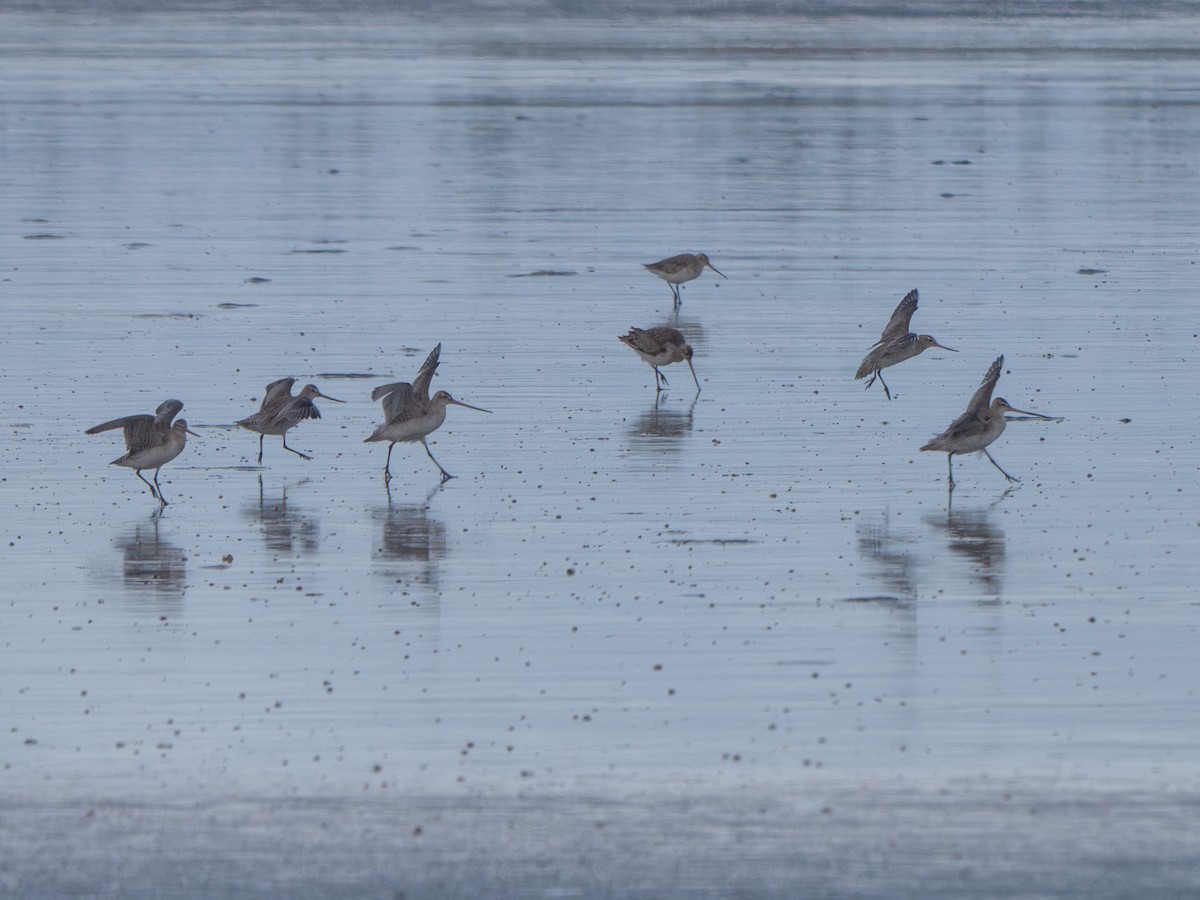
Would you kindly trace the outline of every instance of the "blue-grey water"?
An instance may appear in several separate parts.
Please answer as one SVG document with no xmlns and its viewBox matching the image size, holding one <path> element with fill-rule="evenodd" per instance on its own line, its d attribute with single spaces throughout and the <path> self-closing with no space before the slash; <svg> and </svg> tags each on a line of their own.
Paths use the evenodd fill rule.
<svg viewBox="0 0 1200 900">
<path fill-rule="evenodd" d="M 1200 17 L 1184 4 L 928 4 L 883 14 L 868 3 L 780 7 L 488 7 L 80 5 L 19 3 L 0 9 L 0 390 L 0 563 L 0 893 L 13 896 L 696 897 L 1190 897 L 1200 894 L 1200 742 L 1196 379 Z M 492 414 L 453 408 L 430 448 L 455 478 L 442 486 L 420 446 L 396 445 L 384 488 L 385 445 L 361 442 L 383 418 L 371 387 L 409 378 L 439 341 L 443 360 L 434 385 Z M 197 437 L 159 476 L 170 505 L 163 513 L 131 471 L 106 465 L 124 451 L 118 433 L 84 437 L 87 426 L 154 407 L 177 396 Z M 998 395 L 1056 421 L 1016 420 L 991 448 L 1014 488 L 982 457 L 957 458 L 950 504 L 944 456 L 917 449 L 956 417 L 995 356 L 1006 356 Z M 255 410 L 266 383 L 287 374 L 343 400 L 288 434 L 297 457 L 230 424 Z M 884 374 L 895 400 L 851 377 L 897 302 L 915 286 L 922 297 L 913 325 L 959 352 L 931 351 Z M 656 403 L 652 372 L 615 339 L 628 328 L 667 322 L 689 336 L 702 393 L 679 365 Z M 683 251 L 708 253 L 719 270 L 684 285 L 681 309 L 641 264 Z"/>
</svg>

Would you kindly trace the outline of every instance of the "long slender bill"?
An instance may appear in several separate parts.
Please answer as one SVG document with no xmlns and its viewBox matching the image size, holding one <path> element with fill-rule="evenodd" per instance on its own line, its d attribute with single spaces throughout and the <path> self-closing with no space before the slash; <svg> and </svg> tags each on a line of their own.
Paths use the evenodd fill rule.
<svg viewBox="0 0 1200 900">
<path fill-rule="evenodd" d="M 490 414 L 492 411 L 471 405 L 458 400 L 451 399 L 446 401 L 447 403 Z"/>
</svg>

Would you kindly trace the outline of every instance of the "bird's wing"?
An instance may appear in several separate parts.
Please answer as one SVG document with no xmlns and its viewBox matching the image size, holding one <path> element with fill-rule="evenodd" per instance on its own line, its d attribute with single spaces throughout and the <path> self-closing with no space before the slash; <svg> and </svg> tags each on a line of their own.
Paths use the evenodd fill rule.
<svg viewBox="0 0 1200 900">
<path fill-rule="evenodd" d="M 662 344 L 672 343 L 681 344 L 685 343 L 685 339 L 680 331 L 670 326 L 656 326 L 646 330 L 646 334 Z"/>
<path fill-rule="evenodd" d="M 953 421 L 944 432 L 935 438 L 933 442 L 946 441 L 954 441 L 975 433 L 979 432 L 985 423 L 978 410 L 969 409 Z"/>
<path fill-rule="evenodd" d="M 665 274 L 674 274 L 691 264 L 694 258 L 692 254 L 685 253 L 672 256 L 651 264 L 643 264 L 648 270 L 661 272 Z"/>
<path fill-rule="evenodd" d="M 174 418 L 183 408 L 184 404 L 176 399 L 168 399 L 162 403 L 157 407 L 154 419 L 156 426 L 164 429 L 169 428 Z"/>
<path fill-rule="evenodd" d="M 290 377 L 275 380 L 266 386 L 260 407 L 260 411 L 265 411 L 270 407 L 286 401 L 291 395 L 292 387 L 297 379 Z"/>
<path fill-rule="evenodd" d="M 395 389 L 388 393 L 384 399 L 382 404 L 385 415 L 385 421 L 390 424 L 395 421 L 401 421 L 412 417 L 417 408 L 417 398 L 412 385 L 405 383 L 398 383 L 391 386 Z"/>
<path fill-rule="evenodd" d="M 631 326 L 628 333 L 617 338 L 623 343 L 637 351 L 653 354 L 658 352 L 660 348 L 658 343 L 653 336 L 654 329 L 645 330 Z"/>
<path fill-rule="evenodd" d="M 422 365 L 417 376 L 411 384 L 412 391 L 418 397 L 424 400 L 429 400 L 429 387 L 439 364 L 441 346 L 440 342 L 428 356 Z"/>
<path fill-rule="evenodd" d="M 147 414 L 140 414 L 119 418 L 90 428 L 86 430 L 85 434 L 92 435 L 119 428 L 124 428 L 133 423 L 143 420 L 148 423 L 153 423 L 154 417 Z"/>
<path fill-rule="evenodd" d="M 152 439 L 155 434 L 155 417 L 148 414 L 139 414 L 119 418 L 87 429 L 86 434 L 92 435 L 119 428 L 123 429 L 125 442 L 127 451 L 132 452 L 136 449 L 142 449 L 152 445 Z"/>
<path fill-rule="evenodd" d="M 918 292 L 915 288 L 903 298 L 893 312 L 891 317 L 880 338 L 880 343 L 905 335 L 909 333 L 911 320 L 918 306 Z"/>
<path fill-rule="evenodd" d="M 371 398 L 373 402 L 383 398 L 402 387 L 407 386 L 412 387 L 403 382 L 397 382 L 379 386 L 372 391 Z"/>
<path fill-rule="evenodd" d="M 272 424 L 286 424 L 290 427 L 307 419 L 318 419 L 322 416 L 312 400 L 308 399 L 295 398 L 280 409 L 272 420 Z"/>
<path fill-rule="evenodd" d="M 978 418 L 984 415 L 990 406 L 992 394 L 1001 374 L 1004 358 L 1002 354 L 990 366 L 979 387 L 969 402 L 964 416 L 971 414 Z"/>
</svg>

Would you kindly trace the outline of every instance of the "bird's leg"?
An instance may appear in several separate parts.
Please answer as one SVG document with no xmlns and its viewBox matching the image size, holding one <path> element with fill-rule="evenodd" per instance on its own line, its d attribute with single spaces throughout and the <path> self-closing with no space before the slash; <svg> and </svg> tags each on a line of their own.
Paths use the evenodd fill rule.
<svg viewBox="0 0 1200 900">
<path fill-rule="evenodd" d="M 679 285 L 669 283 L 673 293 L 674 306 L 679 307 L 681 303 L 680 289 Z"/>
<path fill-rule="evenodd" d="M 161 490 L 161 487 L 158 483 L 158 475 L 161 468 L 156 468 L 154 475 L 154 484 L 158 491 L 157 495 L 161 506 L 164 507 L 169 504 L 165 499 Z"/>
<path fill-rule="evenodd" d="M 258 455 L 258 463 L 261 464 L 263 459 L 263 442 L 266 434 L 260 434 L 260 449 Z"/>
<path fill-rule="evenodd" d="M 873 384 L 879 375 L 879 370 L 875 370 L 872 374 L 870 379 L 866 383 L 864 389 L 869 389 Z"/>
<path fill-rule="evenodd" d="M 454 477 L 443 468 L 433 455 L 428 446 L 424 438 L 422 438 L 422 443 L 425 448 L 427 454 L 439 469 L 441 473 L 443 483 L 448 480 Z"/>
<path fill-rule="evenodd" d="M 876 370 L 876 376 L 878 376 L 879 380 L 885 391 L 886 396 L 889 401 L 892 399 L 888 387 L 882 377 L 881 370 Z"/>
<path fill-rule="evenodd" d="M 286 443 L 286 433 L 282 435 L 282 441 L 284 449 L 297 455 L 306 460 L 311 460 L 312 457 L 294 449 L 289 447 Z"/>
<path fill-rule="evenodd" d="M 654 369 L 656 376 L 656 385 L 661 384 L 659 390 L 670 385 L 666 378 L 656 365 Z"/>
<path fill-rule="evenodd" d="M 1001 473 L 1006 478 L 1009 483 L 1016 483 L 1021 480 L 1006 472 L 994 459 L 985 448 L 983 451 L 989 460 Z"/>
<path fill-rule="evenodd" d="M 389 483 L 392 477 L 390 470 L 390 458 L 395 442 L 391 442 L 389 445 L 387 456 L 385 463 L 385 485 Z"/>
<path fill-rule="evenodd" d="M 953 478 L 952 467 L 952 459 L 953 453 L 948 453 L 947 459 L 948 461 L 948 470 L 949 476 L 948 485 L 948 489 L 951 493 L 955 487 L 955 482 Z"/>
<path fill-rule="evenodd" d="M 134 472 L 139 479 L 143 481 L 149 488 L 152 495 L 155 499 L 159 499 L 159 495 L 154 486 L 142 476 L 140 468 Z"/>
</svg>

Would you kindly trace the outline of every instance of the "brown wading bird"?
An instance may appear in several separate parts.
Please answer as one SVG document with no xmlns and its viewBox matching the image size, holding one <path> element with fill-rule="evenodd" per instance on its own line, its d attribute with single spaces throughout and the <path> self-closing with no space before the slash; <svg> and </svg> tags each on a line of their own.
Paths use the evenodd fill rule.
<svg viewBox="0 0 1200 900">
<path fill-rule="evenodd" d="M 693 351 L 680 331 L 670 326 L 657 326 L 647 329 L 640 329 L 632 326 L 627 334 L 617 338 L 636 352 L 640 358 L 653 368 L 656 376 L 656 393 L 669 383 L 660 371 L 658 367 L 681 361 L 687 362 L 699 393 L 701 389 L 692 363 Z"/>
<path fill-rule="evenodd" d="M 286 445 L 286 432 L 306 419 L 318 419 L 322 416 L 313 402 L 318 397 L 340 403 L 345 402 L 325 395 L 313 384 L 306 385 L 299 395 L 293 396 L 291 390 L 296 378 L 283 378 L 271 383 L 266 387 L 260 409 L 254 414 L 236 423 L 237 425 L 260 434 L 260 448 L 257 461 L 261 464 L 263 456 L 263 440 L 266 435 L 281 435 L 284 449 L 309 461 L 311 457 Z"/>
<path fill-rule="evenodd" d="M 867 354 L 854 376 L 856 380 L 872 375 L 865 388 L 869 388 L 878 377 L 888 398 L 892 399 L 888 388 L 881 375 L 882 369 L 892 366 L 918 355 L 928 348 L 935 347 L 953 352 L 957 351 L 940 344 L 930 335 L 909 332 L 910 322 L 918 304 L 918 292 L 915 288 L 907 294 L 895 309 L 879 340 Z"/>
<path fill-rule="evenodd" d="M 990 399 L 1000 376 L 1004 358 L 1000 356 L 992 364 L 963 414 L 953 421 L 947 429 L 920 448 L 923 451 L 942 451 L 948 453 L 949 491 L 953 491 L 955 485 L 952 469 L 952 459 L 953 455 L 982 451 L 1009 483 L 1020 481 L 1004 470 L 991 456 L 986 448 L 1004 432 L 1006 425 L 1005 413 L 1011 412 L 1043 419 L 1049 419 L 1053 417 L 1014 408 L 1003 398 Z"/>
<path fill-rule="evenodd" d="M 667 281 L 672 290 L 675 306 L 679 306 L 681 302 L 679 284 L 698 278 L 706 266 L 723 278 L 727 277 L 714 268 L 705 254 L 699 254 L 682 254 L 667 258 L 651 264 L 644 264 L 644 268 L 661 279 Z"/>
<path fill-rule="evenodd" d="M 119 428 L 123 429 L 127 453 L 109 464 L 135 469 L 136 476 L 147 485 L 153 497 L 159 501 L 161 507 L 168 505 L 158 483 L 158 471 L 162 466 L 176 458 L 186 446 L 186 434 L 197 435 L 189 429 L 185 420 L 181 419 L 171 424 L 173 418 L 183 409 L 183 403 L 173 399 L 162 402 L 154 415 L 142 414 L 123 417 L 90 428 L 84 433 L 91 435 Z M 154 469 L 153 483 L 145 479 L 140 472 L 145 469 Z"/>
<path fill-rule="evenodd" d="M 390 441 L 385 467 L 385 484 L 391 481 L 390 456 L 395 443 L 420 441 L 429 457 L 440 470 L 442 483 L 454 477 L 442 467 L 428 447 L 425 437 L 439 428 L 445 420 L 447 405 L 454 405 L 483 412 L 491 412 L 459 401 L 445 391 L 439 391 L 431 398 L 429 394 L 429 386 L 439 363 L 441 344 L 439 343 L 426 359 L 413 383 L 398 382 L 381 386 L 372 391 L 372 400 L 381 400 L 386 420 L 364 442 Z"/>
</svg>

